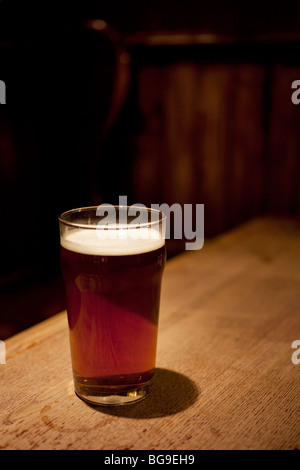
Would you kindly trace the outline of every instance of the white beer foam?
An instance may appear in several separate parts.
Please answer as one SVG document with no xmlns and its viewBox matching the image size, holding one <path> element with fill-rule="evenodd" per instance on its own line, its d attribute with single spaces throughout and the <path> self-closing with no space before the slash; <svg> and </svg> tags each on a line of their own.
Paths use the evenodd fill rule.
<svg viewBox="0 0 300 470">
<path fill-rule="evenodd" d="M 97 229 L 74 229 L 64 234 L 61 238 L 61 245 L 66 249 L 75 252 L 89 255 L 112 256 L 130 255 L 146 253 L 161 248 L 165 242 L 158 231 L 152 228 L 145 227 L 137 229 L 125 229 L 119 230 L 111 229 L 107 230 Z"/>
</svg>

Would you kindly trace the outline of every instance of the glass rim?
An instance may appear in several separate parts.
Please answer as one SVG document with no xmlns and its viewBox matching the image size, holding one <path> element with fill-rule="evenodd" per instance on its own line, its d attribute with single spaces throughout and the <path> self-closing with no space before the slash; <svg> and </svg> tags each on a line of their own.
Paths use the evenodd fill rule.
<svg viewBox="0 0 300 470">
<path fill-rule="evenodd" d="M 90 210 L 95 210 L 95 213 L 99 207 L 108 208 L 116 208 L 114 209 L 126 208 L 127 210 L 133 207 L 137 209 L 140 209 L 149 213 L 155 213 L 159 215 L 159 219 L 153 221 L 151 220 L 147 222 L 134 224 L 132 223 L 127 223 L 126 228 L 129 229 L 141 228 L 146 227 L 150 227 L 163 222 L 168 218 L 162 211 L 142 205 L 125 205 L 101 204 L 97 206 L 88 206 L 71 209 L 63 212 L 58 218 L 59 222 L 66 225 L 76 228 L 92 229 L 103 230 L 121 230 L 125 228 L 117 227 L 116 225 L 109 227 L 109 225 L 102 226 L 97 223 L 93 224 L 84 223 L 80 223 L 74 222 L 64 219 L 64 216 L 74 213 L 78 213 Z"/>
</svg>

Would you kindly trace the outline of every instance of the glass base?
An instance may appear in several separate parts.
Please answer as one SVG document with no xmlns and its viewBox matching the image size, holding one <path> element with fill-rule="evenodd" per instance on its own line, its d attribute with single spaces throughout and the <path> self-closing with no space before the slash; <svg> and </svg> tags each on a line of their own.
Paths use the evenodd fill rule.
<svg viewBox="0 0 300 470">
<path fill-rule="evenodd" d="M 154 373 L 154 369 L 153 369 L 140 373 L 100 377 L 83 377 L 74 371 L 74 387 L 76 395 L 87 403 L 94 405 L 121 405 L 134 403 L 143 399 L 148 395 Z"/>
<path fill-rule="evenodd" d="M 81 399 L 90 404 L 94 405 L 115 406 L 135 403 L 143 399 L 148 395 L 150 386 L 146 385 L 139 388 L 132 390 L 126 391 L 119 393 L 93 393 L 86 393 L 82 390 L 75 390 L 76 395 Z"/>
</svg>

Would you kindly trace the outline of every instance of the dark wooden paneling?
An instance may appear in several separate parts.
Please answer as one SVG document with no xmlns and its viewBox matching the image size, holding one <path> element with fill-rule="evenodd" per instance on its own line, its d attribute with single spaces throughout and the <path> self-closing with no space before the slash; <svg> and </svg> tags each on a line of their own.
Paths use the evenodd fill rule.
<svg viewBox="0 0 300 470">
<path fill-rule="evenodd" d="M 264 157 L 263 103 L 264 97 L 265 71 L 263 66 L 252 64 L 219 64 L 199 65 L 188 62 L 181 62 L 164 67 L 146 67 L 141 70 L 139 76 L 139 103 L 144 125 L 142 130 L 137 137 L 137 152 L 135 164 L 135 187 L 137 199 L 149 203 L 160 201 L 170 203 L 204 203 L 206 210 L 205 222 L 207 235 L 215 234 L 261 211 L 265 159 Z"/>
<path fill-rule="evenodd" d="M 293 81 L 300 79 L 300 66 L 295 66 L 277 65 L 274 69 L 273 73 L 271 103 L 270 123 L 268 139 L 269 164 L 268 169 L 268 207 L 269 211 L 277 213 L 300 213 L 300 105 L 296 105 L 292 103 L 291 98 L 292 92 L 291 85 Z"/>
</svg>

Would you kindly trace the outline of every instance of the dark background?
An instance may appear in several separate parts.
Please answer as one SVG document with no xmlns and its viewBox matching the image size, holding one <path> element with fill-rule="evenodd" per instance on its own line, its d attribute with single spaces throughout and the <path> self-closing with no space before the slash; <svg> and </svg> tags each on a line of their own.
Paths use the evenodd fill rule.
<svg viewBox="0 0 300 470">
<path fill-rule="evenodd" d="M 6 82 L 7 104 L 0 107 L 0 168 L 1 214 L 0 340 L 66 308 L 58 260 L 59 241 L 57 216 L 64 210 L 103 202 L 118 203 L 119 195 L 128 195 L 128 203 L 205 204 L 205 238 L 212 237 L 259 214 L 300 214 L 300 141 L 299 136 L 300 108 L 291 102 L 291 83 L 300 78 L 300 1 L 291 1 L 286 3 L 217 1 L 86 2 L 67 8 L 58 3 L 0 2 L 0 79 Z M 168 244 L 169 257 L 183 250 L 183 243 L 172 239 Z"/>
</svg>

